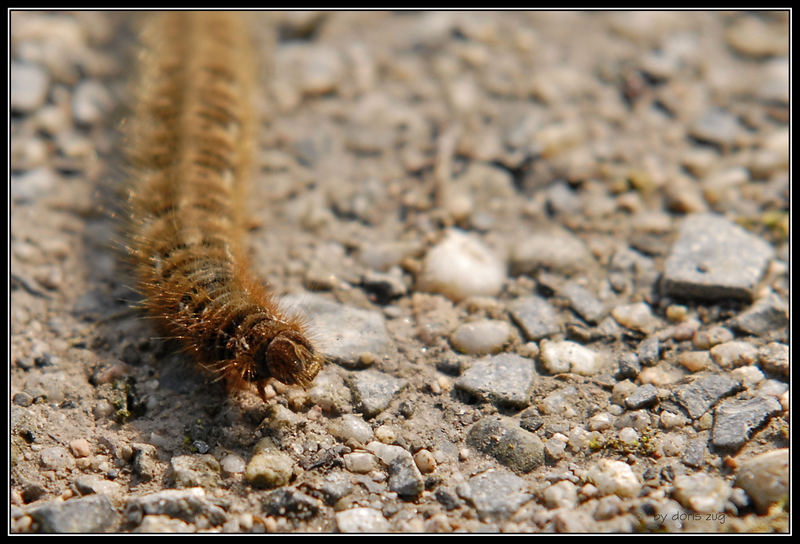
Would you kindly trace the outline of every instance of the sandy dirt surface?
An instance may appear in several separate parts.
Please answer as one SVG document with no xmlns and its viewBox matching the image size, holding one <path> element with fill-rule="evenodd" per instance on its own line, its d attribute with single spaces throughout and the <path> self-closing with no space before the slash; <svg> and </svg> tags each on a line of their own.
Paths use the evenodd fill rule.
<svg viewBox="0 0 800 544">
<path fill-rule="evenodd" d="M 138 312 L 119 229 L 126 179 L 120 129 L 128 110 L 140 12 L 11 12 L 9 532 L 743 532 L 788 530 L 789 362 L 789 17 L 787 12 L 292 12 L 251 14 L 262 62 L 258 101 L 260 130 L 250 206 L 252 261 L 258 275 L 313 321 L 319 346 L 332 359 L 309 390 L 271 385 L 267 404 L 253 392 L 230 393 L 208 380 Z"/>
</svg>

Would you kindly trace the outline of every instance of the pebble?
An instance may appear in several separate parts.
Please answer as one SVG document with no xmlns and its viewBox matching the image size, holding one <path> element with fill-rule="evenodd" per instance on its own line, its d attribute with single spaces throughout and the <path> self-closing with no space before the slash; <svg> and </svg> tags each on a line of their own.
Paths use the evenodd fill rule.
<svg viewBox="0 0 800 544">
<path fill-rule="evenodd" d="M 141 523 L 133 530 L 134 533 L 153 534 L 171 534 L 192 533 L 196 532 L 196 528 L 190 524 L 178 519 L 163 515 L 145 515 Z"/>
<path fill-rule="evenodd" d="M 638 345 L 637 354 L 642 365 L 651 366 L 656 364 L 660 358 L 660 342 L 658 336 L 649 336 Z"/>
<path fill-rule="evenodd" d="M 12 112 L 31 113 L 40 108 L 46 101 L 50 86 L 50 78 L 47 72 L 39 65 L 19 62 L 11 62 L 10 71 L 9 103 Z"/>
<path fill-rule="evenodd" d="M 627 352 L 623 352 L 619 357 L 617 362 L 618 366 L 617 372 L 614 376 L 618 379 L 634 379 L 641 371 L 641 365 L 638 357 L 635 353 Z"/>
<path fill-rule="evenodd" d="M 527 340 L 536 341 L 559 332 L 561 327 L 560 322 L 553 307 L 544 299 L 535 295 L 531 295 L 516 299 L 509 304 L 509 313 L 513 319 L 522 330 Z"/>
<path fill-rule="evenodd" d="M 293 461 L 283 453 L 263 451 L 254 455 L 248 463 L 245 472 L 245 478 L 250 484 L 259 487 L 272 488 L 288 484 L 293 472 Z"/>
<path fill-rule="evenodd" d="M 514 275 L 526 274 L 534 275 L 542 269 L 554 272 L 560 272 L 568 275 L 584 270 L 594 262 L 594 257 L 584 242 L 568 231 L 557 230 L 549 233 L 539 232 L 524 237 L 511 248 L 511 270 Z"/>
<path fill-rule="evenodd" d="M 568 282 L 559 290 L 559 294 L 566 298 L 571 308 L 581 317 L 589 323 L 597 323 L 604 317 L 607 311 L 605 304 L 598 300 L 593 293 L 586 288 L 579 284 L 574 282 Z"/>
<path fill-rule="evenodd" d="M 574 508 L 578 502 L 577 486 L 571 482 L 566 480 L 562 480 L 550 486 L 544 491 L 543 496 L 545 504 L 548 508 Z"/>
<path fill-rule="evenodd" d="M 760 513 L 765 513 L 772 504 L 782 501 L 788 501 L 789 487 L 789 450 L 785 448 L 761 454 L 740 463 L 736 473 L 735 485 L 745 490 Z"/>
<path fill-rule="evenodd" d="M 542 341 L 540 345 L 540 361 L 550 374 L 557 374 L 570 372 L 583 375 L 593 375 L 600 371 L 603 362 L 601 357 L 592 350 L 574 342 L 566 341 Z"/>
<path fill-rule="evenodd" d="M 351 472 L 363 474 L 369 473 L 377 468 L 377 462 L 375 456 L 370 453 L 362 452 L 353 452 L 344 455 L 343 458 L 346 469 Z"/>
<path fill-rule="evenodd" d="M 613 318 L 621 325 L 627 328 L 647 334 L 652 333 L 657 324 L 657 320 L 653 315 L 650 306 L 642 301 L 638 303 L 619 305 L 613 308 L 611 312 Z"/>
<path fill-rule="evenodd" d="M 367 352 L 381 357 L 390 350 L 392 343 L 387 331 L 384 317 L 380 312 L 360 309 L 330 301 L 322 295 L 313 294 L 287 296 L 281 299 L 281 305 L 302 315 L 308 316 L 314 333 L 326 341 L 321 344 L 323 354 L 330 360 L 348 368 L 356 368 L 363 365 L 361 357 Z"/>
<path fill-rule="evenodd" d="M 406 384 L 407 381 L 375 370 L 369 369 L 368 370 L 352 373 L 347 376 L 346 381 L 352 392 L 355 404 L 365 417 L 372 417 L 383 411 Z"/>
<path fill-rule="evenodd" d="M 371 427 L 361 416 L 354 414 L 346 414 L 328 424 L 328 430 L 331 435 L 344 442 L 352 441 L 361 445 L 366 444 L 372 440 L 373 436 L 373 432 Z"/>
<path fill-rule="evenodd" d="M 689 134 L 694 138 L 703 142 L 725 147 L 733 145 L 736 141 L 741 131 L 741 127 L 736 118 L 729 112 L 720 108 L 710 108 L 690 127 Z"/>
<path fill-rule="evenodd" d="M 705 462 L 705 456 L 707 449 L 707 440 L 704 438 L 689 441 L 684 450 L 681 460 L 684 464 L 690 467 L 698 468 L 702 467 Z"/>
<path fill-rule="evenodd" d="M 198 454 L 196 455 L 184 455 L 172 457 L 170 461 L 170 470 L 168 474 L 168 480 L 177 488 L 187 488 L 198 487 L 213 488 L 219 486 L 221 482 L 220 477 L 220 464 L 213 455 L 207 454 Z"/>
<path fill-rule="evenodd" d="M 265 513 L 271 516 L 279 516 L 289 518 L 295 520 L 304 520 L 313 518 L 318 514 L 321 507 L 320 501 L 310 496 L 295 489 L 281 488 L 266 494 L 262 499 L 262 505 Z"/>
<path fill-rule="evenodd" d="M 781 413 L 782 409 L 781 405 L 775 397 L 757 397 L 747 400 L 729 400 L 722 403 L 715 410 L 712 434 L 712 444 L 716 447 L 722 449 L 737 449 L 744 445 L 755 430 L 771 417 Z"/>
<path fill-rule="evenodd" d="M 783 25 L 770 24 L 760 19 L 744 15 L 725 30 L 725 42 L 733 49 L 740 54 L 758 59 L 768 56 L 779 55 L 786 55 L 788 46 L 788 38 Z"/>
<path fill-rule="evenodd" d="M 325 412 L 329 414 L 339 414 L 349 410 L 352 402 L 352 395 L 343 378 L 335 367 L 330 366 L 320 371 L 308 393 L 310 402 L 318 406 Z"/>
<path fill-rule="evenodd" d="M 691 351 L 680 353 L 677 358 L 677 362 L 682 366 L 691 372 L 697 372 L 707 368 L 711 362 L 711 358 L 708 351 Z"/>
<path fill-rule="evenodd" d="M 511 329 L 507 321 L 485 319 L 478 321 L 462 324 L 453 332 L 450 338 L 453 347 L 462 353 L 476 355 L 482 355 L 499 352 L 510 339 Z"/>
<path fill-rule="evenodd" d="M 758 349 L 749 342 L 741 341 L 729 341 L 713 346 L 710 350 L 710 355 L 712 359 L 716 364 L 725 369 L 730 369 L 754 364 L 758 359 Z"/>
<path fill-rule="evenodd" d="M 565 418 L 573 417 L 576 413 L 573 407 L 575 403 L 575 399 L 578 395 L 577 389 L 573 386 L 568 386 L 554 391 L 547 395 L 541 402 L 539 408 L 541 413 L 545 415 L 550 415 L 557 414 Z"/>
<path fill-rule="evenodd" d="M 516 512 L 521 506 L 531 498 L 530 494 L 524 491 L 526 483 L 523 479 L 507 471 L 490 469 L 474 476 L 468 481 L 468 495 L 467 499 L 473 506 L 482 520 L 493 520 L 506 519 Z"/>
<path fill-rule="evenodd" d="M 717 326 L 713 326 L 706 330 L 696 332 L 692 340 L 694 348 L 698 350 L 707 350 L 719 344 L 732 341 L 734 337 L 733 333 L 728 328 Z"/>
<path fill-rule="evenodd" d="M 788 377 L 790 366 L 789 347 L 788 345 L 776 342 L 771 342 L 758 350 L 758 359 L 761 367 L 764 371 L 777 374 Z"/>
<path fill-rule="evenodd" d="M 756 366 L 742 366 L 731 371 L 731 376 L 740 381 L 745 389 L 752 389 L 766 378 L 764 375 Z"/>
<path fill-rule="evenodd" d="M 389 478 L 388 482 L 389 490 L 396 493 L 402 498 L 408 500 L 415 500 L 421 495 L 424 488 L 423 478 L 412 458 L 408 456 L 399 456 L 392 461 L 388 466 Z"/>
<path fill-rule="evenodd" d="M 362 507 L 336 512 L 335 517 L 338 530 L 343 533 L 383 533 L 388 532 L 390 528 L 390 524 L 380 511 L 374 508 Z"/>
<path fill-rule="evenodd" d="M 587 480 L 597 487 L 598 491 L 603 495 L 616 495 L 620 497 L 633 497 L 637 496 L 641 487 L 639 479 L 628 464 L 623 462 L 609 459 L 601 459 L 589 469 Z"/>
<path fill-rule="evenodd" d="M 686 438 L 681 432 L 671 432 L 673 433 L 668 433 L 661 438 L 661 442 L 664 455 L 669 456 L 678 456 L 684 452 L 686 445 Z"/>
<path fill-rule="evenodd" d="M 606 430 L 611 428 L 613 423 L 613 416 L 606 412 L 601 412 L 596 414 L 589 419 L 588 426 L 588 430 L 593 431 L 601 431 Z"/>
<path fill-rule="evenodd" d="M 544 443 L 544 450 L 549 458 L 555 460 L 562 459 L 566 454 L 566 449 L 568 442 L 568 438 L 560 433 L 556 433 Z"/>
<path fill-rule="evenodd" d="M 495 296 L 499 293 L 506 278 L 505 263 L 500 259 L 481 241 L 473 235 L 453 228 L 448 232 L 443 240 L 429 250 L 423 260 L 422 271 L 418 278 L 418 288 L 423 291 L 440 293 L 455 301 L 459 301 L 474 296 Z"/>
<path fill-rule="evenodd" d="M 476 362 L 466 370 L 462 376 L 454 383 L 456 387 L 473 395 L 487 400 L 501 406 L 524 407 L 529 404 L 529 392 L 536 374 L 532 360 L 513 354 L 503 353 L 498 355 L 486 357 Z"/>
<path fill-rule="evenodd" d="M 686 217 L 680 225 L 678 240 L 674 243 L 665 262 L 662 283 L 662 292 L 667 295 L 714 300 L 730 298 L 753 300 L 756 285 L 775 252 L 769 244 L 721 216 L 710 214 L 693 214 Z"/>
<path fill-rule="evenodd" d="M 434 455 L 427 449 L 421 449 L 412 456 L 417 467 L 422 474 L 428 474 L 434 472 L 436 468 L 436 460 Z"/>
<path fill-rule="evenodd" d="M 219 463 L 223 474 L 228 475 L 244 473 L 246 466 L 246 462 L 241 456 L 234 454 L 226 454 Z"/>
<path fill-rule="evenodd" d="M 652 406 L 658 403 L 658 392 L 655 386 L 651 384 L 644 384 L 644 385 L 637 387 L 633 393 L 625 399 L 625 405 L 630 409 L 637 410 L 641 408 Z"/>
<path fill-rule="evenodd" d="M 115 482 L 110 481 L 102 477 L 95 475 L 82 475 L 75 479 L 75 488 L 83 495 L 87 495 L 91 494 L 102 495 L 113 498 L 117 498 L 122 492 L 122 486 Z"/>
<path fill-rule="evenodd" d="M 42 449 L 40 453 L 40 460 L 43 468 L 54 470 L 62 470 L 74 467 L 74 460 L 67 450 L 67 449 L 60 446 L 54 446 Z"/>
<path fill-rule="evenodd" d="M 731 320 L 732 325 L 740 331 L 757 336 L 766 336 L 778 339 L 788 338 L 789 314 L 788 303 L 772 291 L 769 292 L 756 300 L 754 304 Z"/>
<path fill-rule="evenodd" d="M 687 418 L 680 414 L 675 413 L 670 411 L 665 410 L 660 413 L 660 420 L 661 424 L 664 429 L 671 429 L 684 426 L 688 422 Z"/>
<path fill-rule="evenodd" d="M 86 497 L 73 499 L 65 501 L 52 501 L 32 509 L 26 513 L 38 524 L 37 532 L 46 533 L 87 533 L 110 532 L 114 530 L 118 515 L 109 498 L 104 495 L 94 495 Z"/>
<path fill-rule="evenodd" d="M 723 479 L 702 473 L 688 475 L 684 474 L 676 476 L 673 482 L 674 496 L 684 507 L 689 508 L 699 513 L 711 514 L 723 512 L 732 491 L 731 486 Z"/>
<path fill-rule="evenodd" d="M 467 436 L 467 443 L 475 449 L 492 456 L 504 465 L 518 473 L 527 473 L 544 463 L 544 446 L 538 436 L 520 428 L 515 420 L 500 416 L 489 416 L 480 420 L 471 427 Z"/>
<path fill-rule="evenodd" d="M 683 407 L 693 419 L 699 418 L 722 398 L 737 391 L 740 386 L 739 382 L 731 377 L 724 375 L 711 374 L 700 377 L 692 383 L 677 390 L 674 394 L 675 401 Z"/>
<path fill-rule="evenodd" d="M 105 118 L 113 106 L 113 100 L 104 86 L 96 80 L 83 80 L 75 88 L 72 97 L 72 112 L 76 123 L 88 125 L 93 125 L 99 122 Z"/>
<path fill-rule="evenodd" d="M 184 489 L 169 489 L 158 492 L 140 496 L 135 496 L 128 499 L 124 512 L 127 523 L 138 526 L 146 516 L 167 516 L 171 518 L 179 518 L 190 523 L 203 516 L 215 525 L 220 525 L 225 522 L 227 516 L 224 510 L 209 501 L 203 488 L 197 487 Z"/>
</svg>

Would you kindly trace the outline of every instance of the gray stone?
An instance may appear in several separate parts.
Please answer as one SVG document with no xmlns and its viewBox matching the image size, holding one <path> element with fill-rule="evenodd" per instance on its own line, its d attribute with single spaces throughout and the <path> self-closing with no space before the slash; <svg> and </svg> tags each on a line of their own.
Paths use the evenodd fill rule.
<svg viewBox="0 0 800 544">
<path fill-rule="evenodd" d="M 263 510 L 269 515 L 286 517 L 289 518 L 302 520 L 312 518 L 317 515 L 321 507 L 321 503 L 316 499 L 295 489 L 282 488 L 268 493 L 262 499 Z"/>
<path fill-rule="evenodd" d="M 690 129 L 690 135 L 700 141 L 722 146 L 734 144 L 741 130 L 736 118 L 730 113 L 722 109 L 717 108 L 713 108 L 706 111 L 704 115 L 697 120 Z"/>
<path fill-rule="evenodd" d="M 227 516 L 221 508 L 207 501 L 203 488 L 189 488 L 180 490 L 170 489 L 142 496 L 134 497 L 128 500 L 124 513 L 127 523 L 137 525 L 141 522 L 144 516 L 155 515 L 161 515 L 181 519 L 187 522 L 192 522 L 200 516 L 204 516 L 217 525 L 224 523 Z"/>
<path fill-rule="evenodd" d="M 390 491 L 396 492 L 400 497 L 411 500 L 415 500 L 421 495 L 424 488 L 424 484 L 422 476 L 411 457 L 399 456 L 389 463 L 389 479 L 388 483 Z"/>
<path fill-rule="evenodd" d="M 712 431 L 712 444 L 716 447 L 722 449 L 737 449 L 744 445 L 755 430 L 773 416 L 782 412 L 781 404 L 773 397 L 757 397 L 747 400 L 731 400 L 720 404 L 715 411 L 714 424 Z"/>
<path fill-rule="evenodd" d="M 660 342 L 657 336 L 651 336 L 640 342 L 637 352 L 641 364 L 647 366 L 653 366 L 659 361 L 660 353 Z"/>
<path fill-rule="evenodd" d="M 368 370 L 352 373 L 346 377 L 346 382 L 352 391 L 354 400 L 358 408 L 367 417 L 372 417 L 384 410 L 399 391 L 406 385 L 406 381 L 375 370 Z"/>
<path fill-rule="evenodd" d="M 574 282 L 568 282 L 559 292 L 560 295 L 565 297 L 574 311 L 585 320 L 590 323 L 596 323 L 605 316 L 607 309 L 605 305 L 601 302 L 586 288 Z"/>
<path fill-rule="evenodd" d="M 118 515 L 109 498 L 104 495 L 93 495 L 91 496 L 63 501 L 55 501 L 44 504 L 28 511 L 28 513 L 38 525 L 37 532 L 46 533 L 93 533 L 113 531 Z"/>
<path fill-rule="evenodd" d="M 611 257 L 608 266 L 608 280 L 614 290 L 618 292 L 631 291 L 645 293 L 651 292 L 659 276 L 659 271 L 653 260 L 629 248 L 622 248 Z"/>
<path fill-rule="evenodd" d="M 758 455 L 740 464 L 738 469 L 735 484 L 745 490 L 761 514 L 765 513 L 771 504 L 781 501 L 788 501 L 789 479 L 789 450 L 785 448 Z"/>
<path fill-rule="evenodd" d="M 200 454 L 196 455 L 183 455 L 173 457 L 170 461 L 170 471 L 168 475 L 168 479 L 176 488 L 199 487 L 217 487 L 221 481 L 220 475 L 221 469 L 219 463 L 213 455 L 207 454 Z"/>
<path fill-rule="evenodd" d="M 686 217 L 681 224 L 679 238 L 672 247 L 664 266 L 662 289 L 665 295 L 713 300 L 730 298 L 752 300 L 756 284 L 763 274 L 774 252 L 769 244 L 721 216 L 710 214 L 695 214 Z"/>
<path fill-rule="evenodd" d="M 732 325 L 737 329 L 745 333 L 760 336 L 766 336 L 778 339 L 788 338 L 789 315 L 788 303 L 780 298 L 776 293 L 771 292 L 761 297 L 749 308 L 731 320 Z"/>
<path fill-rule="evenodd" d="M 658 403 L 658 393 L 656 388 L 651 384 L 646 384 L 638 387 L 630 396 L 625 399 L 625 403 L 628 408 L 634 410 L 646 407 L 652 406 Z"/>
<path fill-rule="evenodd" d="M 520 428 L 516 421 L 500 416 L 489 416 L 475 423 L 470 429 L 467 436 L 467 443 L 477 450 L 495 457 L 499 462 L 517 472 L 522 473 L 527 473 L 544 463 L 544 446 L 538 436 Z"/>
<path fill-rule="evenodd" d="M 788 345 L 776 342 L 771 342 L 759 350 L 758 354 L 760 365 L 765 371 L 783 375 L 788 377 L 790 365 L 789 349 Z"/>
<path fill-rule="evenodd" d="M 473 364 L 455 383 L 456 387 L 478 397 L 487 399 L 496 404 L 506 406 L 523 407 L 529 404 L 529 392 L 536 374 L 532 360 L 513 354 L 504 353 L 494 356 L 486 357 Z"/>
<path fill-rule="evenodd" d="M 634 379 L 641 371 L 641 366 L 639 358 L 636 354 L 629 352 L 625 352 L 620 355 L 617 362 L 618 366 L 616 377 L 621 380 L 628 379 Z"/>
<path fill-rule="evenodd" d="M 676 391 L 674 395 L 676 402 L 686 409 L 688 413 L 694 420 L 701 416 L 722 398 L 739 390 L 740 384 L 737 380 L 727 375 L 703 375 L 690 384 Z"/>
<path fill-rule="evenodd" d="M 534 274 L 541 269 L 568 274 L 579 272 L 594 263 L 594 258 L 585 243 L 570 232 L 562 230 L 556 230 L 552 232 L 537 232 L 526 237 L 512 247 L 511 256 L 512 273 L 516 275 L 523 274 Z"/>
<path fill-rule="evenodd" d="M 281 304 L 291 310 L 309 316 L 314 333 L 325 340 L 320 346 L 324 355 L 330 360 L 350 368 L 355 368 L 361 365 L 361 356 L 366 353 L 378 356 L 384 355 L 391 349 L 392 343 L 387 332 L 383 315 L 379 312 L 360 309 L 333 302 L 320 295 L 294 295 L 285 297 L 281 300 Z"/>
<path fill-rule="evenodd" d="M 472 477 L 469 481 L 469 495 L 467 499 L 477 511 L 482 520 L 504 519 L 509 517 L 515 512 L 526 502 L 532 498 L 530 494 L 524 491 L 525 481 L 516 475 L 501 470 L 490 470 Z"/>
<path fill-rule="evenodd" d="M 509 308 L 510 315 L 522 330 L 527 340 L 535 341 L 556 333 L 560 331 L 560 324 L 555 311 L 551 305 L 545 300 L 535 295 L 531 295 L 517 299 L 510 303 Z"/>
<path fill-rule="evenodd" d="M 46 100 L 50 85 L 50 78 L 46 71 L 38 65 L 16 62 L 12 62 L 10 66 L 10 78 L 9 99 L 11 110 L 16 112 L 29 113 L 42 106 Z"/>
<path fill-rule="evenodd" d="M 684 450 L 681 460 L 686 465 L 690 467 L 697 468 L 702 467 L 705 462 L 706 444 L 706 439 L 697 439 L 689 442 Z"/>
</svg>

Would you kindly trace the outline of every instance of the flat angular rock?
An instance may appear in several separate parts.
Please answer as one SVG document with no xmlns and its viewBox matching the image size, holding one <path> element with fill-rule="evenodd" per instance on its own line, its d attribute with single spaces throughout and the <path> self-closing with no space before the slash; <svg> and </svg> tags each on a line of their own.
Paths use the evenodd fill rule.
<svg viewBox="0 0 800 544">
<path fill-rule="evenodd" d="M 782 408 L 779 402 L 773 397 L 757 397 L 746 400 L 731 400 L 720 404 L 715 411 L 714 424 L 712 431 L 712 444 L 716 447 L 722 449 L 737 449 L 744 445 L 755 430 L 771 417 L 780 413 Z"/>
<path fill-rule="evenodd" d="M 27 512 L 38 523 L 38 532 L 49 533 L 90 533 L 111 531 L 118 515 L 109 498 L 104 495 L 93 495 L 91 496 L 63 501 L 55 501 L 46 503 Z"/>
<path fill-rule="evenodd" d="M 740 384 L 736 379 L 723 375 L 707 375 L 699 378 L 692 383 L 676 391 L 674 395 L 677 402 L 682 405 L 693 419 L 697 419 L 702 415 L 722 398 L 739 390 Z"/>
<path fill-rule="evenodd" d="M 530 494 L 524 492 L 525 481 L 514 474 L 503 471 L 490 470 L 472 477 L 469 482 L 469 494 L 468 501 L 474 506 L 482 520 L 497 519 L 503 519 L 509 517 L 531 498 Z"/>
<path fill-rule="evenodd" d="M 763 274 L 774 252 L 769 244 L 721 216 L 710 214 L 695 214 L 685 218 L 681 224 L 679 238 L 673 246 L 664 266 L 662 289 L 665 295 L 712 300 L 729 298 L 752 300 L 756 284 Z"/>
<path fill-rule="evenodd" d="M 510 303 L 509 307 L 509 311 L 512 317 L 522 330 L 527 340 L 535 341 L 559 332 L 560 328 L 560 324 L 555 311 L 551 305 L 544 299 L 534 295 L 519 298 Z"/>
<path fill-rule="evenodd" d="M 366 417 L 373 417 L 386 408 L 394 396 L 406 385 L 407 381 L 373 370 L 367 370 L 350 374 L 346 380 L 351 389 L 356 404 Z"/>
<path fill-rule="evenodd" d="M 532 360 L 512 354 L 503 353 L 495 356 L 486 357 L 473 364 L 456 382 L 456 387 L 478 397 L 487 399 L 496 404 L 505 406 L 522 407 L 527 406 L 529 402 L 529 392 L 536 374 Z"/>
</svg>

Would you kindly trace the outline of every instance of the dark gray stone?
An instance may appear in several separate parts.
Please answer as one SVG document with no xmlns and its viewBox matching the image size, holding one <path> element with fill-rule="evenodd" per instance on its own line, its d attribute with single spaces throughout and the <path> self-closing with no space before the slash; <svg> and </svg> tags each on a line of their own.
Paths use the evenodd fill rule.
<svg viewBox="0 0 800 544">
<path fill-rule="evenodd" d="M 218 506 L 211 504 L 205 497 L 205 492 L 200 488 L 192 488 L 188 489 L 170 489 L 146 495 L 135 497 L 129 500 L 125 509 L 126 522 L 137 526 L 146 515 L 162 515 L 180 519 L 190 524 L 200 516 L 205 516 L 213 525 L 221 525 L 227 518 L 226 512 Z"/>
<path fill-rule="evenodd" d="M 721 403 L 715 411 L 714 424 L 712 431 L 712 444 L 718 449 L 738 449 L 745 444 L 755 430 L 763 424 L 771 417 L 780 413 L 782 408 L 779 402 L 773 397 L 756 397 L 748 400 L 732 400 Z"/>
<path fill-rule="evenodd" d="M 404 456 L 399 456 L 389 464 L 389 479 L 388 484 L 391 491 L 395 492 L 402 498 L 413 500 L 419 497 L 424 489 L 424 484 L 423 479 L 412 458 Z"/>
<path fill-rule="evenodd" d="M 94 495 L 86 497 L 56 502 L 50 502 L 32 509 L 28 513 L 38 525 L 37 532 L 46 533 L 95 533 L 112 531 L 118 516 L 116 511 L 111 502 L 105 495 Z"/>
<path fill-rule="evenodd" d="M 536 341 L 556 333 L 560 331 L 560 324 L 555 311 L 551 305 L 545 300 L 534 295 L 519 298 L 510 303 L 509 308 L 510 315 L 522 330 L 527 340 Z"/>
<path fill-rule="evenodd" d="M 657 336 L 651 336 L 640 342 L 637 352 L 641 364 L 647 366 L 653 366 L 659 361 L 660 353 L 660 342 Z"/>
<path fill-rule="evenodd" d="M 674 395 L 675 401 L 684 408 L 694 420 L 701 416 L 722 398 L 739 390 L 741 386 L 737 380 L 726 375 L 705 375 L 697 379 L 692 383 L 676 391 Z"/>
<path fill-rule="evenodd" d="M 544 445 L 536 435 L 520 428 L 516 421 L 502 416 L 489 416 L 475 423 L 468 432 L 467 443 L 477 450 L 492 456 L 504 465 L 519 473 L 527 473 L 544 463 Z"/>
<path fill-rule="evenodd" d="M 596 323 L 606 315 L 607 311 L 607 307 L 601 302 L 586 288 L 574 282 L 567 282 L 558 293 L 567 299 L 571 308 L 581 317 L 589 323 Z"/>
<path fill-rule="evenodd" d="M 523 407 L 529 404 L 529 391 L 536 375 L 533 361 L 514 354 L 503 353 L 498 355 L 486 357 L 473 364 L 455 383 L 456 387 L 478 397 L 487 399 L 494 403 L 504 406 Z"/>
<path fill-rule="evenodd" d="M 640 386 L 629 396 L 625 400 L 626 406 L 630 409 L 637 409 L 652 406 L 658 403 L 658 398 L 657 389 L 651 384 L 647 384 Z"/>
<path fill-rule="evenodd" d="M 372 417 L 384 410 L 399 391 L 406 385 L 406 381 L 375 370 L 367 370 L 359 372 L 350 373 L 346 378 L 346 382 L 350 388 L 357 406 L 366 417 Z"/>
<path fill-rule="evenodd" d="M 320 502 L 316 499 L 299 491 L 292 489 L 282 488 L 271 492 L 264 496 L 262 504 L 265 512 L 270 515 L 302 520 L 311 518 L 317 515 L 321 506 Z"/>
<path fill-rule="evenodd" d="M 732 319 L 732 325 L 740 331 L 757 336 L 766 336 L 777 339 L 783 339 L 788 338 L 789 314 L 788 303 L 773 292 L 769 292 L 768 294 L 760 298 L 749 308 Z"/>
<path fill-rule="evenodd" d="M 639 361 L 639 357 L 635 354 L 630 352 L 625 352 L 619 356 L 617 363 L 618 363 L 618 368 L 616 376 L 619 380 L 629 379 L 633 379 L 638 375 L 641 370 L 641 365 Z"/>
<path fill-rule="evenodd" d="M 526 502 L 532 498 L 529 493 L 524 492 L 525 481 L 521 478 L 505 471 L 490 470 L 472 477 L 469 481 L 469 495 L 468 500 L 477 511 L 482 520 L 504 519 L 509 517 L 515 512 Z"/>
<path fill-rule="evenodd" d="M 662 289 L 665 295 L 712 300 L 730 298 L 746 300 L 752 300 L 755 287 L 774 253 L 773 248 L 767 243 L 721 216 L 710 214 L 694 214 L 686 217 L 681 224 L 679 238 L 673 246 L 664 266 Z"/>
</svg>

